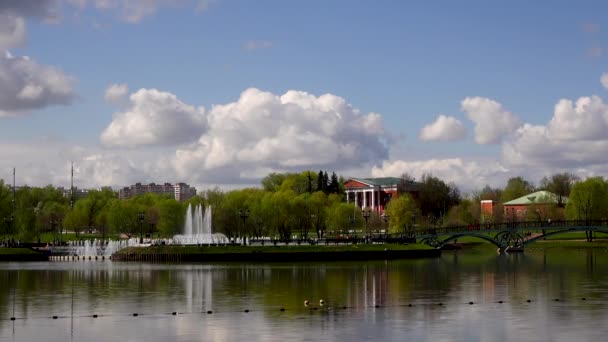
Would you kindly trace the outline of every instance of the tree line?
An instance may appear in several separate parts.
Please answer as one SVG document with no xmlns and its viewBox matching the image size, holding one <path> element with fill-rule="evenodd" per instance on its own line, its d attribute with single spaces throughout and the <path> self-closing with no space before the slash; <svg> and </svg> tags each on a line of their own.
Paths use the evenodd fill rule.
<svg viewBox="0 0 608 342">
<path fill-rule="evenodd" d="M 271 173 L 261 181 L 261 187 L 227 191 L 212 189 L 203 192 L 186 202 L 180 203 L 170 196 L 148 194 L 121 201 L 111 189 L 91 190 L 86 196 L 75 201 L 72 210 L 69 198 L 64 197 L 63 192 L 52 186 L 42 187 L 21 187 L 16 191 L 14 204 L 12 190 L 0 180 L 0 231 L 5 239 L 9 238 L 35 242 L 44 234 L 53 234 L 58 237 L 61 232 L 70 231 L 78 235 L 92 233 L 100 237 L 132 237 L 140 235 L 169 237 L 182 232 L 186 209 L 189 204 L 213 207 L 213 230 L 232 238 L 248 237 L 252 238 L 271 237 L 283 240 L 318 238 L 382 232 L 408 234 L 420 227 L 477 224 L 481 221 L 480 200 L 493 200 L 497 202 L 490 222 L 506 222 L 501 203 L 526 195 L 537 190 L 546 190 L 556 194 L 559 200 L 552 206 L 543 206 L 541 210 L 528 210 L 526 220 L 565 219 L 596 220 L 608 218 L 608 181 L 601 177 L 593 177 L 582 180 L 569 173 L 561 173 L 543 178 L 537 186 L 522 177 L 515 177 L 508 180 L 504 188 L 485 187 L 481 190 L 463 196 L 457 186 L 427 173 L 418 181 L 406 174 L 402 175 L 398 189 L 406 190 L 414 184 L 417 190 L 411 194 L 403 193 L 390 201 L 384 213 L 373 212 L 364 216 L 360 208 L 345 202 L 343 177 L 323 171 L 305 171 L 298 173 Z"/>
</svg>

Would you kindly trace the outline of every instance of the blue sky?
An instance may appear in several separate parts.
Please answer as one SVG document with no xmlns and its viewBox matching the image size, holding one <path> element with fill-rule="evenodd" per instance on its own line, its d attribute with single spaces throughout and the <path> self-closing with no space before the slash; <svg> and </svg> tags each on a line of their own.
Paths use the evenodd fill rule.
<svg viewBox="0 0 608 342">
<path fill-rule="evenodd" d="M 39 185 L 66 182 L 66 165 L 74 159 L 83 186 L 126 185 L 134 181 L 186 181 L 203 187 L 216 185 L 229 187 L 256 183 L 265 172 L 324 168 L 355 177 L 432 173 L 472 190 L 485 184 L 503 185 L 510 176 L 522 175 L 533 181 L 561 170 L 587 175 L 604 175 L 608 168 L 600 159 L 607 136 L 587 131 L 578 123 L 596 119 L 595 127 L 607 126 L 606 91 L 599 79 L 608 71 L 608 38 L 607 5 L 602 2 L 540 1 L 489 2 L 485 1 L 230 1 L 159 0 L 134 2 L 115 0 L 44 0 L 35 11 L 17 0 L 0 6 L 0 20 L 10 23 L 23 18 L 27 32 L 18 38 L 12 25 L 0 26 L 0 50 L 10 51 L 13 59 L 25 56 L 42 68 L 54 68 L 71 81 L 69 92 L 14 110 L 15 102 L 0 96 L 0 178 L 8 178 L 13 166 L 20 168 L 24 183 Z M 292 90 L 315 95 L 332 94 L 358 110 L 354 115 L 319 103 L 309 109 L 301 97 L 289 103 L 301 112 L 284 114 L 293 109 L 271 101 L 247 108 L 241 93 L 250 88 L 258 88 L 257 100 L 268 94 L 278 97 Z M 377 112 L 383 129 L 348 130 L 339 120 L 331 131 L 308 127 L 312 120 L 293 120 L 298 117 L 319 118 L 338 113 L 341 120 L 354 121 Z M 280 122 L 274 130 L 239 133 L 235 144 L 226 125 L 240 118 L 243 127 L 252 127 L 248 120 L 265 120 L 255 115 L 266 110 L 273 114 L 264 128 Z M 185 110 L 182 115 L 156 107 L 159 94 L 149 93 L 154 88 L 193 108 L 203 106 L 205 112 Z M 454 126 L 438 127 L 428 139 L 421 139 L 422 128 L 433 123 L 440 114 L 451 117 L 463 125 L 456 135 Z M 129 85 L 122 100 L 106 101 L 103 96 L 112 83 Z M 147 127 L 154 137 L 139 137 L 133 126 L 153 117 L 165 123 Z M 562 98 L 573 101 L 571 111 L 580 116 L 557 115 L 555 106 Z M 201 124 L 189 139 L 170 139 L 178 131 Z M 311 136 L 308 140 L 292 144 L 284 133 L 290 126 L 297 135 Z M 497 129 L 490 142 L 476 139 L 475 125 L 486 132 Z M 241 103 L 240 109 L 214 113 L 211 106 Z M 596 106 L 576 106 L 576 100 L 597 95 Z M 569 127 L 578 133 L 564 141 L 558 133 Z M 462 109 L 464 98 L 477 98 L 466 111 Z M 583 145 L 591 140 L 597 145 L 590 153 Z M 547 128 L 542 135 L 525 124 Z M 141 100 L 127 98 L 142 89 Z M 3 45 L 2 35 L 16 37 Z M 114 123 L 111 134 L 101 136 Z"/>
</svg>

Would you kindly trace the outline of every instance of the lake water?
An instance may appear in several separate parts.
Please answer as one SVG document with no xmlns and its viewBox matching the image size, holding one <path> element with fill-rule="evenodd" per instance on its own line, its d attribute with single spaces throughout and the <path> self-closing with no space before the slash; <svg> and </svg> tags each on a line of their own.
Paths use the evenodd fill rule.
<svg viewBox="0 0 608 342">
<path fill-rule="evenodd" d="M 581 250 L 546 252 L 529 250 L 524 254 L 500 255 L 487 251 L 444 252 L 441 258 L 433 259 L 354 263 L 334 262 L 301 264 L 145 264 L 102 261 L 83 261 L 28 263 L 0 263 L 0 341 L 287 341 L 356 341 L 360 340 L 411 341 L 602 341 L 608 332 L 608 252 L 604 250 Z M 311 303 L 307 308 L 303 304 L 306 299 Z"/>
</svg>

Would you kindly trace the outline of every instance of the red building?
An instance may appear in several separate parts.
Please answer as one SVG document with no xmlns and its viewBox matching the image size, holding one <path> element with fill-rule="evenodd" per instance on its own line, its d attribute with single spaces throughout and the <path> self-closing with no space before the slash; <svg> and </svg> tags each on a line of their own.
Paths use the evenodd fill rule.
<svg viewBox="0 0 608 342">
<path fill-rule="evenodd" d="M 353 203 L 363 209 L 368 208 L 379 213 L 383 213 L 386 206 L 392 198 L 396 198 L 401 190 L 411 194 L 414 198 L 418 198 L 420 184 L 415 182 L 406 182 L 402 183 L 402 179 L 394 177 L 384 177 L 382 178 L 349 178 L 344 184 L 347 203 Z"/>
</svg>

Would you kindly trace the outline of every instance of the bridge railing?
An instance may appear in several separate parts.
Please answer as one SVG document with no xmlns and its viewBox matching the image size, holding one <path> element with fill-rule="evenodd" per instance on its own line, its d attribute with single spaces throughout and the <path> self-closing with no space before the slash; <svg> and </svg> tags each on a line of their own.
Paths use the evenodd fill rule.
<svg viewBox="0 0 608 342">
<path fill-rule="evenodd" d="M 516 221 L 497 223 L 481 223 L 465 225 L 451 226 L 417 228 L 415 231 L 416 235 L 437 235 L 472 232 L 476 231 L 480 232 L 489 231 L 518 230 L 555 230 L 573 227 L 608 227 L 608 220 L 555 220 L 537 221 Z"/>
</svg>

